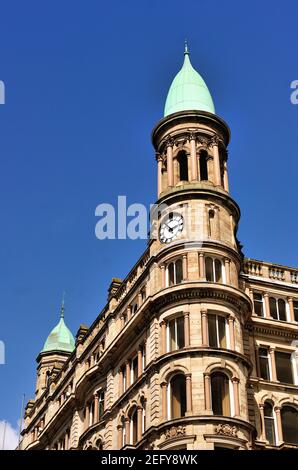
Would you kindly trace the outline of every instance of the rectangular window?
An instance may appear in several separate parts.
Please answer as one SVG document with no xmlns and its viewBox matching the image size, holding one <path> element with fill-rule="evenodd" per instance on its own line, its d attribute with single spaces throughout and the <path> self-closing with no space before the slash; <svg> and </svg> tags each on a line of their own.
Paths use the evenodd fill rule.
<svg viewBox="0 0 298 470">
<path fill-rule="evenodd" d="M 209 345 L 210 347 L 221 348 L 226 348 L 226 322 L 225 317 L 218 315 L 208 315 L 208 327 L 209 341 Z"/>
<path fill-rule="evenodd" d="M 258 293 L 253 293 L 253 297 L 254 309 L 255 314 L 261 317 L 265 316 L 264 315 L 263 310 L 263 299 L 262 294 Z"/>
<path fill-rule="evenodd" d="M 260 377 L 265 380 L 270 380 L 270 374 L 268 356 L 268 350 L 265 348 L 259 348 L 259 361 L 260 373 Z"/>
<path fill-rule="evenodd" d="M 298 321 L 298 301 L 294 301 L 293 303 L 294 313 L 294 319 L 297 323 Z"/>
<path fill-rule="evenodd" d="M 169 321 L 169 351 L 173 351 L 184 347 L 185 343 L 184 336 L 184 317 L 182 316 Z"/>
<path fill-rule="evenodd" d="M 138 360 L 137 356 L 132 360 L 131 367 L 131 375 L 132 383 L 136 381 L 138 377 Z"/>
<path fill-rule="evenodd" d="M 276 351 L 275 354 L 276 370 L 277 380 L 281 382 L 286 383 L 293 384 L 292 364 L 291 363 L 291 354 L 283 352 Z"/>
</svg>

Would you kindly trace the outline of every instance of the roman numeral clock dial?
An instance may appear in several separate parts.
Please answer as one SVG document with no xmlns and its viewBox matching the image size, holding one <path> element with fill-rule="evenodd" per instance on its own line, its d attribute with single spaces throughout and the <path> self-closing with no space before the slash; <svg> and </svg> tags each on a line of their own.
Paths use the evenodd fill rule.
<svg viewBox="0 0 298 470">
<path fill-rule="evenodd" d="M 167 219 L 163 221 L 160 227 L 160 231 L 159 235 L 161 243 L 168 243 L 174 240 L 182 233 L 183 229 L 184 223 L 182 215 L 178 214 L 171 214 Z"/>
</svg>

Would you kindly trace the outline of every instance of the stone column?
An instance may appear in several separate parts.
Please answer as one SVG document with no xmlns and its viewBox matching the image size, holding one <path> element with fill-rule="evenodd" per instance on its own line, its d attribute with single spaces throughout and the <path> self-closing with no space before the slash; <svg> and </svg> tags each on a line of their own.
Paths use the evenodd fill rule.
<svg viewBox="0 0 298 470">
<path fill-rule="evenodd" d="M 234 412 L 235 416 L 240 416 L 240 412 L 239 395 L 239 380 L 237 377 L 233 377 L 232 380 L 233 387 L 234 401 Z"/>
<path fill-rule="evenodd" d="M 191 167 L 191 180 L 193 181 L 197 181 L 198 179 L 198 167 L 197 163 L 196 146 L 195 134 L 191 132 L 190 137 L 190 147 Z"/>
<path fill-rule="evenodd" d="M 171 187 L 173 186 L 173 144 L 172 139 L 169 139 L 167 142 L 167 172 L 168 182 L 168 186 Z"/>
<path fill-rule="evenodd" d="M 187 261 L 187 254 L 184 254 L 183 257 L 183 280 L 186 281 L 187 281 L 188 277 L 188 273 L 187 270 L 188 272 Z"/>
<path fill-rule="evenodd" d="M 265 305 L 265 317 L 267 318 L 271 318 L 270 313 L 269 297 L 268 293 L 264 293 Z"/>
<path fill-rule="evenodd" d="M 233 316 L 231 315 L 229 315 L 228 320 L 229 328 L 230 344 L 230 348 L 231 350 L 235 350 L 235 337 L 234 322 L 235 320 Z"/>
<path fill-rule="evenodd" d="M 64 444 L 65 450 L 68 450 L 69 446 L 69 436 L 68 432 L 67 433 L 66 431 Z"/>
<path fill-rule="evenodd" d="M 205 405 L 205 410 L 210 412 L 212 411 L 211 400 L 211 380 L 210 375 L 209 373 L 205 373 L 204 376 L 204 387 Z"/>
<path fill-rule="evenodd" d="M 161 270 L 161 286 L 163 290 L 166 286 L 165 270 L 165 265 L 162 265 L 160 266 Z"/>
<path fill-rule="evenodd" d="M 230 285 L 231 284 L 230 273 L 230 259 L 226 258 L 225 259 L 225 270 L 226 280 L 226 284 Z"/>
<path fill-rule="evenodd" d="M 167 420 L 167 384 L 168 383 L 164 382 L 162 383 L 161 384 L 162 405 L 162 418 L 163 420 Z"/>
<path fill-rule="evenodd" d="M 204 253 L 199 253 L 199 272 L 200 280 L 206 280 L 205 267 Z"/>
<path fill-rule="evenodd" d="M 128 322 L 131 318 L 131 306 L 128 306 L 127 309 L 127 320 Z"/>
<path fill-rule="evenodd" d="M 165 321 L 163 321 L 160 323 L 161 329 L 161 354 L 165 354 L 167 352 L 166 341 L 166 326 L 167 326 Z"/>
<path fill-rule="evenodd" d="M 89 427 L 90 417 L 90 407 L 89 402 L 87 405 L 86 403 L 85 414 L 85 429 L 86 431 Z"/>
<path fill-rule="evenodd" d="M 192 412 L 192 387 L 191 374 L 186 374 L 186 410 L 188 413 Z"/>
<path fill-rule="evenodd" d="M 294 310 L 293 299 L 294 298 L 290 297 L 286 300 L 288 300 L 290 315 L 290 321 L 293 322 L 295 321 Z"/>
<path fill-rule="evenodd" d="M 207 314 L 207 310 L 201 310 L 201 317 L 202 335 L 202 346 L 208 346 L 209 344 L 208 337 L 208 333 Z"/>
<path fill-rule="evenodd" d="M 227 162 L 224 162 L 224 187 L 225 191 L 229 192 L 229 184 L 228 177 L 227 166 Z"/>
<path fill-rule="evenodd" d="M 117 437 L 118 445 L 118 449 L 119 451 L 122 447 L 123 445 L 123 427 L 120 425 L 118 425 L 117 428 Z"/>
<path fill-rule="evenodd" d="M 125 419 L 125 445 L 129 445 L 130 441 L 130 420 L 127 416 Z"/>
<path fill-rule="evenodd" d="M 139 292 L 137 297 L 138 299 L 138 307 L 139 309 L 142 304 L 142 296 L 141 292 Z"/>
<path fill-rule="evenodd" d="M 120 369 L 119 372 L 119 398 L 124 392 L 124 384 L 123 369 Z"/>
<path fill-rule="evenodd" d="M 281 408 L 279 407 L 275 407 L 274 410 L 276 415 L 277 431 L 277 436 L 278 444 L 284 443 L 283 442 L 283 434 L 282 430 L 281 413 Z"/>
<path fill-rule="evenodd" d="M 130 387 L 131 383 L 131 371 L 130 362 L 128 359 L 126 362 L 126 390 Z"/>
<path fill-rule="evenodd" d="M 162 191 L 162 158 L 158 153 L 157 156 L 157 163 L 158 167 L 157 170 L 158 174 L 157 183 L 157 187 L 158 189 L 157 194 L 158 198 Z"/>
<path fill-rule="evenodd" d="M 185 347 L 191 346 L 190 345 L 190 321 L 189 312 L 185 312 L 184 315 L 184 337 Z"/>
<path fill-rule="evenodd" d="M 94 354 L 91 354 L 90 361 L 90 367 L 91 369 L 94 365 Z"/>
<path fill-rule="evenodd" d="M 140 441 L 142 438 L 142 408 L 143 407 L 139 406 L 137 408 L 137 441 Z"/>
<path fill-rule="evenodd" d="M 255 313 L 254 304 L 253 293 L 253 289 L 249 288 L 249 296 L 251 300 L 252 304 L 252 315 L 256 315 Z"/>
<path fill-rule="evenodd" d="M 277 381 L 276 369 L 275 356 L 275 349 L 274 347 L 270 347 L 269 350 L 271 365 L 272 377 L 272 381 Z"/>
<path fill-rule="evenodd" d="M 99 398 L 97 393 L 95 393 L 94 396 L 94 419 L 93 424 L 97 423 L 99 420 Z"/>
<path fill-rule="evenodd" d="M 220 162 L 218 144 L 218 139 L 215 135 L 212 140 L 213 152 L 214 172 L 214 184 L 217 186 L 221 186 L 221 181 L 220 166 Z"/>
<path fill-rule="evenodd" d="M 261 425 L 261 430 L 260 439 L 262 440 L 266 440 L 265 429 L 264 409 L 264 404 L 262 403 L 260 403 L 259 406 L 260 411 Z"/>
<path fill-rule="evenodd" d="M 142 375 L 143 371 L 143 356 L 141 347 L 139 347 L 138 352 L 138 377 L 140 377 Z"/>
<path fill-rule="evenodd" d="M 124 317 L 122 314 L 120 317 L 120 325 L 121 331 L 123 329 L 125 325 Z"/>
</svg>

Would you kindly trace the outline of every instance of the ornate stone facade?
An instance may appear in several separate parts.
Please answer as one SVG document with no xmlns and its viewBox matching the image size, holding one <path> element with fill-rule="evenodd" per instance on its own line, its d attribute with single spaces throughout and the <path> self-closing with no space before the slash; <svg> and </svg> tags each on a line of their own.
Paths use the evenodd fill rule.
<svg viewBox="0 0 298 470">
<path fill-rule="evenodd" d="M 227 150 L 230 134 L 227 124 L 216 115 L 208 112 L 185 110 L 165 117 L 154 128 L 152 138 L 157 160 L 158 205 L 167 204 L 170 213 L 184 216 L 182 232 L 167 243 L 162 243 L 159 238 L 149 241 L 145 252 L 124 280 L 114 279 L 109 290 L 108 302 L 90 327 L 81 326 L 76 337 L 76 347 L 72 354 L 41 353 L 38 359 L 38 372 L 36 398 L 27 404 L 22 449 L 120 449 L 128 446 L 140 449 L 215 449 L 219 447 L 242 449 L 298 447 L 290 423 L 297 423 L 298 403 L 297 347 L 298 341 L 298 270 L 244 258 L 236 235 L 240 216 L 239 206 L 230 196 L 227 169 Z M 158 222 L 158 230 L 165 221 L 163 215 Z"/>
</svg>

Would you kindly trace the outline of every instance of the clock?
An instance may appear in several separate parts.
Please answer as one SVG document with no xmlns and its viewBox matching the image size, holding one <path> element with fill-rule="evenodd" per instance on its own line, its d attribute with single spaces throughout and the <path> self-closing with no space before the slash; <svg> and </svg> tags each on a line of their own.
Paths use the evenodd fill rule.
<svg viewBox="0 0 298 470">
<path fill-rule="evenodd" d="M 181 214 L 170 214 L 163 222 L 160 227 L 159 235 L 161 243 L 168 243 L 172 241 L 178 237 L 181 233 L 183 230 L 183 224 L 184 226 L 183 218 Z"/>
</svg>

